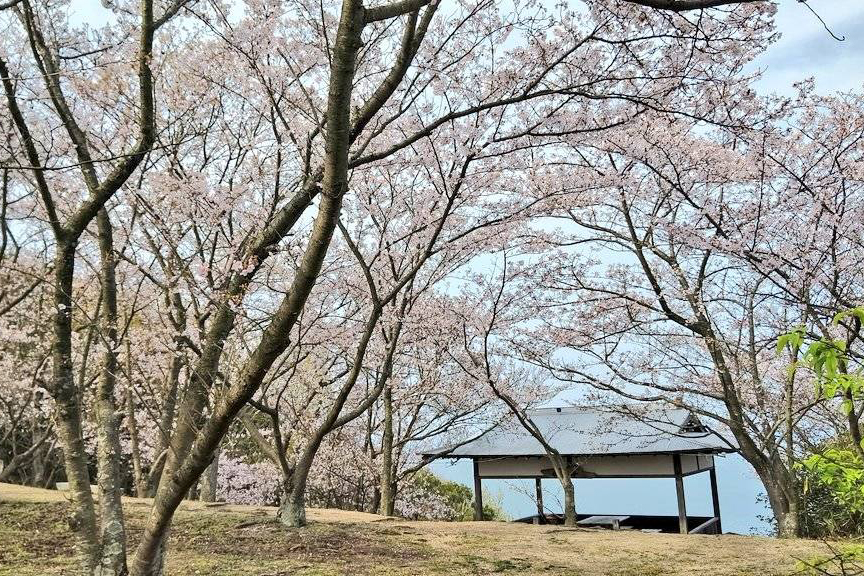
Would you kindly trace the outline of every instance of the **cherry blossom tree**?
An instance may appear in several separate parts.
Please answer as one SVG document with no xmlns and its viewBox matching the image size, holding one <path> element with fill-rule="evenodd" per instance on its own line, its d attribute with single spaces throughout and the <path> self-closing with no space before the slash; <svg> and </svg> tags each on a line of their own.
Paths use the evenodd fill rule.
<svg viewBox="0 0 864 576">
<path fill-rule="evenodd" d="M 850 360 L 856 363 L 861 357 L 860 319 L 849 311 L 859 306 L 864 296 L 861 291 L 861 269 L 858 256 L 861 248 L 862 173 L 861 164 L 864 153 L 864 101 L 860 92 L 827 96 L 816 95 L 810 82 L 799 85 L 799 95 L 790 103 L 787 121 L 765 134 L 743 136 L 751 147 L 761 146 L 765 177 L 754 188 L 759 199 L 758 208 L 769 225 L 760 236 L 754 234 L 749 244 L 736 248 L 787 300 L 800 302 L 805 313 L 800 324 L 808 327 L 809 337 L 816 340 L 837 338 L 843 341 Z M 864 410 L 859 399 L 847 394 L 845 399 L 849 404 L 846 421 L 847 431 L 856 446 L 861 444 L 860 420 Z"/>
<path fill-rule="evenodd" d="M 459 75 L 463 69 L 452 68 L 447 80 L 453 90 L 442 114 L 439 102 L 427 101 L 427 87 L 439 89 L 444 78 L 436 71 L 437 80 L 428 85 L 421 79 L 429 76 L 430 70 L 425 63 L 417 68 L 419 75 L 406 94 L 409 109 L 392 109 L 390 121 L 383 105 L 396 103 L 391 97 L 408 70 L 403 60 L 382 83 L 369 86 L 369 97 L 358 113 L 353 131 L 346 130 L 347 140 L 334 141 L 328 153 L 349 154 L 341 149 L 353 145 L 357 150 L 351 160 L 325 156 L 324 164 L 318 166 L 310 154 L 317 153 L 315 145 L 321 132 L 317 124 L 311 125 L 310 139 L 294 137 L 291 141 L 301 143 L 299 152 L 301 172 L 298 191 L 292 200 L 276 211 L 271 223 L 249 242 L 238 261 L 251 263 L 244 273 L 237 273 L 229 283 L 232 287 L 224 298 L 235 299 L 245 293 L 254 273 L 262 267 L 276 243 L 298 222 L 310 199 L 318 197 L 318 181 L 333 190 L 344 181 L 341 170 L 383 160 L 389 155 L 407 148 L 438 129 L 480 112 L 500 109 L 502 113 L 487 115 L 497 128 L 499 142 L 514 141 L 517 135 L 528 136 L 538 129 L 540 120 L 559 114 L 575 97 L 579 103 L 609 100 L 636 104 L 636 110 L 621 109 L 611 120 L 584 123 L 584 114 L 576 117 L 577 126 L 566 129 L 571 132 L 594 131 L 620 124 L 643 106 L 657 106 L 668 92 L 658 86 L 653 96 L 647 91 L 630 93 L 630 80 L 614 79 L 611 83 L 592 72 L 582 79 L 558 75 L 568 60 L 584 58 L 614 62 L 616 58 L 629 58 L 637 68 L 648 68 L 658 61 L 651 62 L 648 38 L 633 39 L 634 44 L 642 42 L 645 46 L 643 54 L 637 55 L 608 42 L 600 31 L 613 35 L 627 34 L 633 21 L 653 16 L 650 11 L 636 12 L 623 5 L 621 14 L 599 7 L 593 16 L 601 27 L 567 41 L 563 50 L 559 41 L 554 47 L 539 35 L 540 29 L 564 31 L 571 24 L 576 24 L 576 13 L 563 15 L 564 25 L 552 24 L 547 20 L 524 20 L 528 30 L 538 30 L 520 34 L 525 39 L 534 38 L 547 54 L 558 54 L 537 62 L 525 52 L 514 53 L 521 74 L 512 75 L 513 65 L 500 66 L 488 93 L 477 103 L 477 92 L 467 93 L 457 87 L 471 84 Z M 218 372 L 216 366 L 224 338 L 233 330 L 236 314 L 230 306 L 219 306 L 211 319 L 211 325 L 192 379 L 192 392 L 181 406 L 181 415 L 169 455 L 193 454 L 188 473 L 189 482 L 198 473 L 193 470 L 206 464 L 218 436 L 245 400 L 257 387 L 272 363 L 284 351 L 285 343 L 281 335 L 289 333 L 309 292 L 335 225 L 330 207 L 337 208 L 326 194 L 322 194 L 317 220 L 321 227 L 313 227 L 307 245 L 315 250 L 305 252 L 309 259 L 301 261 L 291 294 L 262 335 L 261 344 L 251 356 L 247 372 L 229 390 L 234 396 L 224 396 L 224 417 L 218 410 L 210 428 L 215 434 L 212 438 L 199 437 L 199 448 L 192 449 L 195 429 L 201 424 L 193 418 L 185 418 L 183 414 L 200 415 L 207 400 L 208 384 Z M 266 97 L 273 102 L 274 86 L 268 79 L 267 70 L 257 70 L 258 62 L 267 60 L 261 53 L 262 43 L 250 42 L 250 35 L 282 24 L 266 11 L 253 21 L 262 23 L 258 28 L 237 26 L 229 22 L 221 22 L 231 40 L 230 52 L 246 60 Z M 739 30 L 747 48 L 729 54 L 744 61 L 764 45 L 760 39 L 768 32 L 762 8 L 744 11 L 724 11 L 714 20 L 721 25 L 728 16 L 731 29 Z M 706 57 L 691 61 L 669 73 L 678 79 L 691 78 L 696 81 L 710 78 L 717 67 L 727 63 L 714 63 L 701 45 L 694 52 Z M 401 43 L 403 54 L 414 58 L 420 46 L 418 33 L 439 32 L 428 27 L 437 5 L 430 5 L 423 13 L 411 18 L 406 32 L 415 38 Z M 515 30 L 512 23 L 503 27 L 489 24 L 499 16 L 490 11 L 491 19 L 478 29 L 469 31 L 462 25 L 475 16 L 482 18 L 487 15 L 479 6 L 451 21 L 462 22 L 458 31 L 490 37 Z M 507 106 L 550 98 L 550 105 L 538 109 L 527 127 L 505 130 L 517 117 L 511 116 Z M 670 27 L 674 32 L 667 43 L 670 49 L 693 43 L 686 35 L 677 36 L 683 28 L 690 29 L 695 23 L 685 18 L 670 20 L 658 16 L 656 25 Z M 352 25 L 347 18 L 351 12 L 343 10 L 341 19 L 344 44 L 339 55 L 353 58 L 359 50 L 349 39 L 361 33 L 358 16 Z M 330 82 L 330 103 L 335 105 L 349 98 L 346 70 L 333 66 L 331 77 L 341 83 Z M 304 92 L 300 100 L 304 107 L 294 115 L 321 119 L 322 113 Z M 400 12 L 394 8 L 395 12 L 370 10 L 372 26 L 378 16 L 393 16 Z M 389 134 L 399 134 L 395 144 L 376 149 L 376 142 L 384 142 Z M 339 122 L 351 122 L 343 113 L 330 106 L 326 114 L 337 114 Z M 166 501 L 178 501 L 183 491 L 178 489 L 165 494 Z M 160 544 L 146 532 L 144 547 L 155 548 Z M 480 44 L 472 40 L 466 44 L 477 57 Z M 636 81 L 643 87 L 650 87 L 657 78 L 650 76 L 643 81 Z M 285 61 L 275 45 L 271 62 Z M 375 128 L 370 122 L 379 113 L 384 123 Z M 332 137 L 334 125 L 328 116 L 327 137 Z M 355 88 L 358 95 L 367 90 L 364 83 Z M 666 42 L 664 35 L 656 35 L 657 42 Z M 451 57 L 437 51 L 436 58 Z M 452 38 L 452 31 L 446 30 L 445 37 Z M 542 86 L 543 81 L 552 82 L 551 87 Z M 412 7 L 406 4 L 399 7 L 408 10 Z M 340 176 L 327 177 L 328 171 Z M 662 51 L 656 51 L 657 57 L 662 59 Z M 476 75 L 480 70 L 465 70 Z M 589 85 L 596 91 L 585 91 Z M 489 62 L 498 62 L 494 55 Z M 169 470 L 176 466 L 169 461 Z"/>
<path fill-rule="evenodd" d="M 475 154 L 462 155 L 462 149 L 448 150 L 430 139 L 423 144 L 437 157 L 437 169 L 413 165 L 408 157 L 394 157 L 386 170 L 369 170 L 365 182 L 357 185 L 358 201 L 343 212 L 344 223 L 339 224 L 345 247 L 333 264 L 341 269 L 334 283 L 359 286 L 362 291 L 350 290 L 336 301 L 340 316 L 347 318 L 344 301 L 355 301 L 352 324 L 338 328 L 347 336 L 345 347 L 333 346 L 339 336 L 311 335 L 312 342 L 324 343 L 309 349 L 304 340 L 310 338 L 308 323 L 292 347 L 291 370 L 279 385 L 267 385 L 268 397 L 252 404 L 267 414 L 272 422 L 272 447 L 261 446 L 283 470 L 285 487 L 279 515 L 283 522 L 292 526 L 305 525 L 304 499 L 306 480 L 324 437 L 364 414 L 384 391 L 384 403 L 390 405 L 390 415 L 385 426 L 382 454 L 385 477 L 381 492 L 382 503 L 391 513 L 394 500 L 392 417 L 392 380 L 401 375 L 394 369 L 402 356 L 407 320 L 424 310 L 416 310 L 445 277 L 472 257 L 485 244 L 480 239 L 507 232 L 527 208 L 514 201 L 515 213 L 489 218 L 478 206 L 484 202 L 484 186 L 491 182 L 484 171 L 469 170 Z M 307 362 L 312 356 L 319 375 L 302 387 L 298 405 L 291 407 L 292 422 L 288 428 L 305 430 L 306 444 L 286 441 L 294 433 L 283 430 L 284 422 L 279 406 L 288 389 L 295 389 L 302 380 L 293 369 L 300 362 Z M 363 393 L 348 410 L 346 405 L 361 378 L 368 382 Z M 354 281 L 344 266 L 348 257 L 356 261 Z M 334 391 L 321 407 L 322 391 L 332 386 Z M 260 444 L 264 438 L 252 425 L 247 427 Z M 364 326 L 358 342 L 354 344 L 357 322 Z M 288 447 L 296 451 L 303 446 L 296 455 L 285 454 Z M 310 411 L 325 415 L 319 421 Z M 330 287 L 325 293 L 332 295 L 336 290 Z"/>
<path fill-rule="evenodd" d="M 765 114 L 705 134 L 686 122 L 661 116 L 662 132 L 646 122 L 634 122 L 611 138 L 602 137 L 579 149 L 565 169 L 584 183 L 571 197 L 576 201 L 553 207 L 549 214 L 568 223 L 568 232 L 552 240 L 560 246 L 592 246 L 605 256 L 596 259 L 564 247 L 542 275 L 553 294 L 545 303 L 556 315 L 548 318 L 546 359 L 540 361 L 564 381 L 589 385 L 633 400 L 670 402 L 709 417 L 730 434 L 762 480 L 782 535 L 797 534 L 797 462 L 812 425 L 817 398 L 804 373 L 794 370 L 802 350 L 792 347 L 779 357 L 772 351 L 778 336 L 816 316 L 823 322 L 840 301 L 856 302 L 857 272 L 844 261 L 851 245 L 841 238 L 855 237 L 858 184 L 848 169 L 859 161 L 860 116 L 849 112 L 850 97 L 836 100 L 837 111 L 803 94 L 797 101 L 766 103 Z M 830 123 L 835 137 L 814 143 L 808 127 Z"/>
<path fill-rule="evenodd" d="M 125 412 L 159 401 L 163 418 L 142 425 L 155 434 L 149 475 L 155 488 L 153 506 L 129 570 L 134 576 L 161 574 L 167 534 L 175 509 L 210 464 L 222 439 L 292 345 L 291 337 L 328 263 L 328 251 L 359 180 L 399 156 L 415 155 L 419 167 L 436 167 L 437 142 L 456 148 L 453 156 L 494 166 L 501 176 L 476 221 L 489 224 L 533 201 L 520 195 L 535 164 L 530 149 L 557 144 L 562 139 L 611 131 L 653 111 L 733 123 L 741 113 L 722 103 L 747 103 L 746 85 L 735 74 L 772 39 L 770 3 L 714 0 L 639 0 L 556 7 L 552 12 L 531 2 L 506 11 L 486 0 L 444 8 L 436 1 L 404 0 L 367 6 L 358 0 L 327 3 L 244 4 L 235 12 L 196 2 L 113 4 L 109 22 L 99 29 L 70 25 L 64 8 L 25 0 L 2 4 L 2 26 L 10 40 L 2 49 L 0 68 L 5 98 L 3 123 L 14 128 L 4 173 L 4 192 L 39 197 L 31 220 L 50 242 L 53 343 L 49 386 L 73 499 L 74 527 L 85 573 L 121 574 L 126 572 L 126 540 L 120 497 L 121 416 L 117 375 L 126 371 Z M 367 280 L 366 327 L 349 347 L 356 357 L 319 429 L 327 433 L 365 412 L 383 388 L 380 379 L 369 395 L 346 413 L 341 412 L 362 371 L 362 361 L 380 320 L 385 328 L 384 369 L 396 351 L 404 293 L 416 280 L 415 261 L 381 286 Z M 124 337 L 133 335 L 136 322 L 163 315 L 173 344 L 152 362 L 119 361 Z M 90 409 L 96 416 L 95 436 L 100 489 L 99 514 L 90 491 L 84 414 Z M 138 491 L 143 489 L 147 434 L 133 416 L 126 423 Z M 367 246 L 346 227 L 345 244 L 362 269 Z M 88 319 L 82 343 L 72 332 L 78 317 Z M 162 390 L 144 393 L 160 370 L 164 376 Z M 450 192 L 464 174 L 444 169 Z M 139 296 L 166 304 L 139 311 Z M 324 435 L 318 434 L 307 447 L 309 464 Z M 424 263 L 431 249 L 406 242 Z M 86 271 L 75 267 L 78 259 L 90 263 Z M 170 21 L 180 13 L 184 27 Z"/>
<path fill-rule="evenodd" d="M 520 427 L 534 438 L 545 452 L 564 494 L 563 509 L 565 526 L 575 526 L 577 521 L 575 493 L 573 477 L 579 466 L 557 450 L 531 416 L 531 409 L 554 396 L 560 388 L 547 384 L 537 370 L 519 357 L 512 344 L 526 330 L 531 330 L 535 307 L 531 304 L 541 297 L 533 287 L 534 255 L 524 251 L 532 245 L 518 246 L 510 242 L 501 249 L 494 271 L 486 276 L 478 275 L 469 283 L 463 285 L 459 309 L 462 337 L 461 349 L 452 357 L 467 376 L 489 390 L 505 407 L 511 418 L 509 424 Z"/>
<path fill-rule="evenodd" d="M 378 461 L 379 487 L 374 493 L 374 509 L 383 515 L 392 516 L 397 508 L 397 501 L 403 501 L 402 489 L 411 490 L 415 475 L 437 458 L 446 457 L 450 451 L 471 440 L 498 424 L 502 415 L 488 389 L 466 375 L 452 359 L 461 349 L 461 317 L 454 312 L 454 296 L 441 292 L 423 302 L 423 310 L 408 318 L 407 341 L 396 360 L 395 376 L 385 389 L 375 412 L 370 412 L 367 422 L 368 448 L 372 462 Z M 419 456 L 432 448 L 438 449 L 434 458 Z"/>
<path fill-rule="evenodd" d="M 139 11 L 120 17 L 116 31 L 127 40 L 106 50 L 115 54 L 131 48 L 130 38 L 138 38 L 138 48 L 133 54 L 134 66 L 101 64 L 103 38 L 97 33 L 79 39 L 60 11 L 24 2 L 8 5 L 21 27 L 5 24 L 12 46 L 29 46 L 29 60 L 24 50 L 0 58 L 0 71 L 8 110 L 23 154 L 16 164 L 25 167 L 39 196 L 54 242 L 53 273 L 53 307 L 52 380 L 48 388 L 56 404 L 57 423 L 74 505 L 74 525 L 85 573 L 121 574 L 126 572 L 125 532 L 120 501 L 118 415 L 114 398 L 114 348 L 116 344 L 116 295 L 112 287 L 113 257 L 106 203 L 131 176 L 153 144 L 155 131 L 152 61 L 154 33 L 182 7 L 178 2 L 157 16 L 150 1 L 142 3 Z M 94 219 L 98 222 L 104 274 L 103 293 L 103 330 L 106 336 L 104 366 L 98 394 L 100 514 L 92 498 L 82 431 L 82 412 L 73 372 L 72 327 L 75 249 L 83 233 Z M 93 63 L 97 72 L 120 89 L 110 94 L 105 83 L 65 83 L 62 76 L 68 68 Z M 101 123 L 104 133 L 85 130 L 109 97 L 124 104 L 113 109 L 118 113 Z M 38 124 L 21 104 L 22 92 L 29 101 L 45 98 L 52 106 L 40 107 Z M 65 135 L 58 149 L 45 145 L 44 138 L 58 128 Z M 88 192 L 83 197 L 76 192 L 82 188 Z M 73 171 L 61 169 L 65 165 L 73 165 Z M 137 90 L 137 101 L 131 97 Z"/>
</svg>

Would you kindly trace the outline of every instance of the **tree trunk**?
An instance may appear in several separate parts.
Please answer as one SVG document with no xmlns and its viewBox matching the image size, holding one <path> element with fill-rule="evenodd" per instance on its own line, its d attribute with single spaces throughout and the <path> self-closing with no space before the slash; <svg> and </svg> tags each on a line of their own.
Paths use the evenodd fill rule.
<svg viewBox="0 0 864 576">
<path fill-rule="evenodd" d="M 134 488 L 136 496 L 140 498 L 146 497 L 147 493 L 147 481 L 143 472 L 142 467 L 138 429 L 137 422 L 135 417 L 134 384 L 132 377 L 130 342 L 127 338 L 126 345 L 127 366 L 126 369 L 128 384 L 126 395 L 126 417 L 130 438 Z"/>
<path fill-rule="evenodd" d="M 782 537 L 792 538 L 800 536 L 799 521 L 799 512 L 798 508 L 800 493 L 798 489 L 796 476 L 794 471 L 796 467 L 794 433 L 795 424 L 794 417 L 794 395 L 795 373 L 794 369 L 789 372 L 785 385 L 784 394 L 784 407 L 785 433 L 784 437 L 786 454 L 785 469 L 774 474 L 781 478 L 783 482 L 779 488 L 786 502 L 783 514 L 777 517 L 778 527 L 778 534 Z M 794 367 L 799 354 L 799 348 L 795 347 L 792 351 L 791 363 Z"/>
<path fill-rule="evenodd" d="M 381 505 L 382 509 L 381 514 L 387 516 L 394 516 L 395 512 L 395 506 L 396 492 L 397 486 L 395 482 L 392 482 L 386 499 L 384 499 L 382 494 L 382 500 Z"/>
<path fill-rule="evenodd" d="M 566 478 L 562 480 L 562 485 L 564 493 L 564 526 L 575 526 L 577 518 L 576 516 L 575 495 L 575 489 L 571 478 Z"/>
<path fill-rule="evenodd" d="M 393 460 L 393 443 L 394 439 L 393 426 L 392 388 L 388 385 L 383 392 L 384 416 L 382 446 L 382 461 L 380 491 L 380 503 L 379 514 L 386 516 L 393 516 L 395 504 Z"/>
<path fill-rule="evenodd" d="M 797 499 L 789 500 L 788 511 L 783 519 L 783 523 L 779 531 L 782 537 L 787 538 L 796 538 L 801 536 L 801 533 L 799 523 L 799 508 Z"/>
<path fill-rule="evenodd" d="M 797 502 L 791 501 L 776 487 L 769 488 L 765 487 L 768 493 L 769 501 L 774 516 L 777 523 L 777 528 L 778 536 L 782 538 L 795 538 L 800 535 Z"/>
<path fill-rule="evenodd" d="M 53 344 L 52 349 L 52 395 L 55 401 L 58 434 L 62 447 L 71 503 L 72 515 L 69 519 L 69 525 L 75 536 L 77 552 L 85 574 L 90 573 L 99 563 L 98 527 L 94 501 L 92 496 L 85 448 L 83 438 L 80 403 L 80 397 L 74 380 L 72 353 L 72 294 L 75 242 L 57 241 L 55 264 Z"/>
<path fill-rule="evenodd" d="M 781 480 L 776 479 L 776 471 L 761 468 L 756 470 L 765 488 L 771 510 L 776 522 L 778 536 L 782 538 L 794 538 L 800 536 L 800 529 L 798 519 L 798 504 L 797 497 L 790 498 L 788 494 L 795 495 L 795 491 L 789 487 L 784 487 Z"/>
<path fill-rule="evenodd" d="M 218 468 L 220 453 L 218 448 L 214 453 L 212 461 L 202 477 L 200 487 L 200 500 L 206 502 L 215 502 L 217 498 L 218 484 Z"/>
<path fill-rule="evenodd" d="M 794 445 L 791 400 L 792 396 L 791 379 L 785 383 L 785 394 L 786 428 L 784 432 L 789 468 L 779 454 L 776 445 L 765 449 L 759 447 L 749 433 L 743 408 L 735 386 L 734 379 L 727 365 L 723 351 L 718 345 L 716 336 L 710 332 L 702 336 L 711 356 L 724 392 L 724 403 L 729 413 L 728 421 L 730 429 L 738 443 L 741 455 L 753 466 L 764 486 L 778 527 L 778 536 L 791 538 L 798 537 L 799 531 L 797 514 L 798 495 L 792 466 L 794 462 Z"/>
<path fill-rule="evenodd" d="M 53 442 L 49 447 L 42 446 L 37 456 L 40 460 L 41 464 L 39 466 L 40 474 L 34 477 L 34 485 L 41 488 L 48 489 L 56 489 L 55 477 L 58 468 L 58 464 L 55 460 L 56 451 Z"/>
<path fill-rule="evenodd" d="M 125 526 L 121 501 L 122 489 L 120 456 L 121 452 L 119 428 L 120 419 L 115 400 L 117 361 L 117 296 L 112 228 L 107 211 L 104 207 L 98 212 L 97 219 L 101 266 L 100 274 L 102 286 L 102 310 L 101 327 L 104 350 L 96 400 L 98 451 L 97 465 L 100 494 L 99 500 L 101 515 L 101 556 L 97 573 L 101 576 L 123 576 L 127 575 Z"/>
<path fill-rule="evenodd" d="M 46 474 L 46 470 L 45 453 L 48 447 L 44 445 L 38 448 L 34 453 L 30 468 L 32 476 L 31 481 L 31 485 L 42 488 Z M 0 476 L 2 476 L 2 470 L 0 470 Z"/>
<path fill-rule="evenodd" d="M 288 477 L 283 479 L 283 489 L 278 516 L 280 520 L 285 526 L 296 528 L 306 526 L 305 501 L 305 494 L 308 477 L 315 456 L 324 436 L 319 434 L 311 439 Z"/>
<path fill-rule="evenodd" d="M 187 494 L 186 499 L 191 500 L 199 500 L 199 487 L 201 482 L 200 478 L 194 482 L 192 486 L 189 490 Z"/>
<path fill-rule="evenodd" d="M 37 487 L 44 487 L 44 481 L 47 475 L 47 470 L 48 466 L 46 461 L 48 449 L 47 444 L 43 444 L 35 450 L 31 463 L 31 471 L 32 475 L 31 484 Z M 42 435 L 43 429 L 38 413 L 34 413 L 31 422 L 31 435 L 34 442 Z M 34 406 L 42 402 L 42 392 L 37 391 L 34 396 Z M 1 476 L 3 471 L 0 471 Z"/>
<path fill-rule="evenodd" d="M 134 492 L 137 497 L 142 498 L 146 497 L 148 492 L 147 480 L 142 470 L 142 466 L 137 423 L 135 419 L 135 408 L 132 389 L 127 391 L 126 402 L 126 406 L 127 412 L 126 417 L 130 435 L 131 455 L 133 474 Z"/>
<path fill-rule="evenodd" d="M 560 483 L 561 483 L 564 495 L 564 526 L 576 526 L 576 521 L 575 490 L 573 485 L 572 476 L 574 468 L 570 458 L 561 456 L 557 451 L 551 452 L 547 451 L 550 462 Z"/>
<path fill-rule="evenodd" d="M 184 335 L 187 325 L 187 314 L 180 294 L 173 288 L 169 286 L 166 290 L 166 296 L 174 310 L 174 318 L 173 323 L 176 331 L 174 337 L 174 351 L 167 377 L 162 385 L 161 413 L 159 423 L 159 432 L 156 452 L 157 456 L 165 453 L 165 457 L 158 458 L 148 476 L 148 496 L 154 497 L 167 460 L 167 450 L 170 445 L 176 410 L 181 369 L 186 365 L 185 350 L 187 345 L 184 339 Z"/>
<path fill-rule="evenodd" d="M 184 364 L 182 349 L 178 346 L 175 350 L 167 377 L 162 387 L 162 398 L 158 440 L 156 451 L 157 457 L 167 450 L 171 443 L 171 437 L 176 409 L 180 373 Z M 167 455 L 157 461 L 149 474 L 147 490 L 149 497 L 154 497 L 163 472 Z"/>
<path fill-rule="evenodd" d="M 281 523 L 287 527 L 294 528 L 299 528 L 307 525 L 305 506 L 305 482 L 303 486 L 297 485 L 297 480 L 292 474 L 292 478 L 284 481 L 280 504 L 277 515 Z"/>
<path fill-rule="evenodd" d="M 795 538 L 798 534 L 797 517 L 790 513 L 790 509 L 785 499 L 780 499 L 772 498 L 769 494 L 769 501 L 777 526 L 777 536 L 781 538 Z"/>
<path fill-rule="evenodd" d="M 372 513 L 378 513 L 381 505 L 381 495 L 380 486 L 374 488 L 372 496 L 371 503 L 369 510 Z"/>
</svg>

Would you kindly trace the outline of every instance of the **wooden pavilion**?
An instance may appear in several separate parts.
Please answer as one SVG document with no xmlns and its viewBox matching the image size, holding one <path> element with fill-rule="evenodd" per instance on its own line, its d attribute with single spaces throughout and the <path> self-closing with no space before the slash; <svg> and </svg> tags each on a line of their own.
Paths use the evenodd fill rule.
<svg viewBox="0 0 864 576">
<path fill-rule="evenodd" d="M 575 478 L 669 478 L 675 480 L 678 508 L 677 531 L 681 533 L 722 533 L 717 480 L 714 464 L 715 455 L 738 451 L 731 443 L 701 423 L 697 417 L 688 410 L 619 408 L 614 410 L 578 407 L 541 408 L 528 413 L 541 432 L 544 439 L 567 460 Z M 541 479 L 556 477 L 551 462 L 541 443 L 515 421 L 498 427 L 467 443 L 430 452 L 426 455 L 454 459 L 469 459 L 473 460 L 475 520 L 482 519 L 482 480 L 487 479 L 534 479 L 538 506 L 537 522 L 546 519 L 542 503 Z M 713 517 L 687 517 L 683 477 L 705 472 L 709 473 L 713 511 Z M 652 525 L 664 526 L 663 517 L 633 516 L 583 516 L 579 517 L 579 525 L 652 529 Z"/>
</svg>

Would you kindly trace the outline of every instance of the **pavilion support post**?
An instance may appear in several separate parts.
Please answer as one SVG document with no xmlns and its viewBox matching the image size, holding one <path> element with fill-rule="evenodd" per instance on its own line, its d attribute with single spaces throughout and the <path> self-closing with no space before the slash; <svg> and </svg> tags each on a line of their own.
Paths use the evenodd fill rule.
<svg viewBox="0 0 864 576">
<path fill-rule="evenodd" d="M 709 472 L 714 517 L 717 517 L 716 530 L 716 534 L 722 534 L 721 512 L 720 509 L 718 488 L 717 483 L 716 470 L 712 461 L 712 466 Z"/>
<path fill-rule="evenodd" d="M 473 462 L 474 490 L 474 521 L 482 521 L 483 519 L 482 484 L 479 472 L 478 459 L 474 457 Z"/>
<path fill-rule="evenodd" d="M 545 523 L 545 515 L 543 502 L 542 485 L 542 479 L 538 476 L 535 480 L 535 491 L 536 497 L 537 515 L 535 523 L 541 524 Z"/>
<path fill-rule="evenodd" d="M 678 508 L 679 524 L 679 532 L 683 534 L 688 534 L 688 526 L 683 476 L 680 454 L 673 454 L 673 463 L 676 486 Z"/>
</svg>

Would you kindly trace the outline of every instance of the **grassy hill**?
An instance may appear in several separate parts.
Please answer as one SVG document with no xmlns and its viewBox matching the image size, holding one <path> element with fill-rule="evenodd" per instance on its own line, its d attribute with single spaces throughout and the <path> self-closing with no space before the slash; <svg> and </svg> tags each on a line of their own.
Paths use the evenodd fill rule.
<svg viewBox="0 0 864 576">
<path fill-rule="evenodd" d="M 332 510 L 310 510 L 310 526 L 302 530 L 287 530 L 276 522 L 274 508 L 241 506 L 210 507 L 198 502 L 187 502 L 179 510 L 171 532 L 167 574 L 174 576 L 202 574 L 224 576 L 438 575 L 521 574 L 584 576 L 668 576 L 702 574 L 725 576 L 791 574 L 799 568 L 797 559 L 811 559 L 825 553 L 825 545 L 812 541 L 785 541 L 753 536 L 685 536 L 545 527 L 495 522 L 476 523 L 412 522 L 361 513 Z M 0 576 L 38 576 L 73 573 L 73 550 L 66 520 L 68 509 L 63 493 L 0 484 Z M 126 500 L 131 540 L 137 539 L 150 502 L 131 498 Z"/>
</svg>

